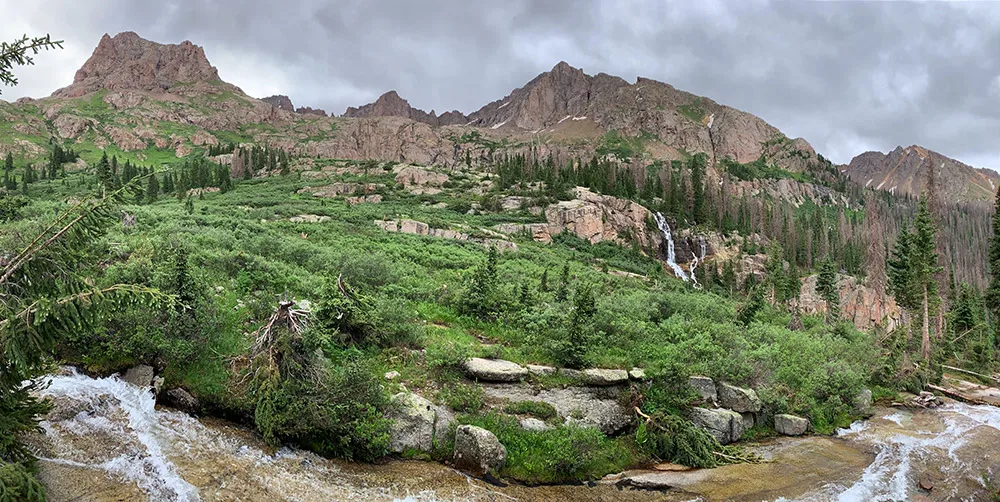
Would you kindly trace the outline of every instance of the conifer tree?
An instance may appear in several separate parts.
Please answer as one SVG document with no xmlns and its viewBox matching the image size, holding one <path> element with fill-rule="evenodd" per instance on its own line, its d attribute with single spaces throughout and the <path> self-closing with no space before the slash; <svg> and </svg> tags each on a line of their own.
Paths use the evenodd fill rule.
<svg viewBox="0 0 1000 502">
<path fill-rule="evenodd" d="M 4 161 L 4 168 L 3 187 L 9 190 L 16 188 L 16 183 L 13 178 L 14 174 L 14 163 L 12 153 L 8 152 Z"/>
<path fill-rule="evenodd" d="M 548 287 L 548 268 L 544 269 L 540 279 L 539 291 L 543 293 L 548 292 L 549 288 Z"/>
<path fill-rule="evenodd" d="M 821 298 L 825 300 L 828 309 L 827 322 L 835 322 L 839 320 L 840 314 L 840 302 L 839 289 L 836 284 L 837 278 L 836 266 L 833 259 L 829 256 L 822 261 L 816 288 Z"/>
<path fill-rule="evenodd" d="M 555 299 L 560 302 L 566 301 L 568 297 L 569 269 L 568 263 L 564 265 L 560 278 L 560 282 L 556 290 Z"/>
<path fill-rule="evenodd" d="M 158 197 L 159 191 L 159 185 L 158 178 L 156 174 L 149 175 L 149 179 L 145 193 L 147 203 L 152 203 L 156 201 Z"/>
<path fill-rule="evenodd" d="M 998 188 L 995 200 L 994 212 L 991 219 L 992 235 L 990 241 L 988 258 L 989 274 L 989 281 L 985 296 L 995 324 L 1000 327 L 1000 188 Z"/>
</svg>

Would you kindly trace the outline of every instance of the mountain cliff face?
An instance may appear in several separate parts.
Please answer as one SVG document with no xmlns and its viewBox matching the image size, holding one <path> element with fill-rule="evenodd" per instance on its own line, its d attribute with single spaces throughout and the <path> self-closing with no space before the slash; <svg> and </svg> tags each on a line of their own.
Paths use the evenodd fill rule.
<svg viewBox="0 0 1000 502">
<path fill-rule="evenodd" d="M 389 117 L 400 117 L 435 126 L 466 124 L 467 120 L 465 116 L 457 111 L 447 112 L 438 117 L 433 110 L 429 113 L 414 108 L 404 99 L 399 96 L 396 91 L 389 91 L 382 95 L 374 102 L 358 107 L 349 107 L 344 114 L 345 117 L 358 118 Z"/>
<path fill-rule="evenodd" d="M 899 147 L 887 154 L 876 152 L 866 152 L 853 158 L 847 168 L 847 174 L 856 182 L 864 186 L 906 195 L 919 196 L 926 188 L 930 173 L 933 172 L 938 196 L 941 200 L 952 202 L 992 202 L 1000 182 L 1000 173 L 987 169 L 977 169 L 963 163 L 922 147 L 914 145 L 905 148 Z"/>
<path fill-rule="evenodd" d="M 202 48 L 187 41 L 177 44 L 160 44 L 143 39 L 133 32 L 123 32 L 112 38 L 107 33 L 103 36 L 93 54 L 76 73 L 73 84 L 57 91 L 53 96 L 64 97 L 77 97 L 100 89 L 115 90 L 135 89 L 142 90 L 166 90 L 180 83 L 203 82 L 214 82 L 219 80 L 217 69 L 209 63 Z"/>
<path fill-rule="evenodd" d="M 274 106 L 279 109 L 291 112 L 295 112 L 295 108 L 292 103 L 289 97 L 284 95 L 273 95 L 265 98 L 261 98 L 261 100 Z"/>
</svg>

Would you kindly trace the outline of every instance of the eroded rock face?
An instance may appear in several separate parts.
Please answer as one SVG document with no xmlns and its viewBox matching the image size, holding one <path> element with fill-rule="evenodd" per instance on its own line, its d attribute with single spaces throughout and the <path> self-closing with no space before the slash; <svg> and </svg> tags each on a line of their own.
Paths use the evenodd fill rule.
<svg viewBox="0 0 1000 502">
<path fill-rule="evenodd" d="M 720 406 L 741 413 L 747 412 L 756 413 L 761 410 L 761 401 L 754 390 L 737 387 L 724 382 L 719 382 L 717 385 L 718 401 Z"/>
<path fill-rule="evenodd" d="M 428 452 L 433 448 L 435 438 L 443 436 L 454 419 L 453 415 L 447 410 L 434 404 L 422 397 L 412 392 L 402 392 L 391 396 L 392 407 L 387 417 L 393 420 L 390 434 L 389 451 L 400 453 L 408 449 L 414 449 L 419 451 Z"/>
<path fill-rule="evenodd" d="M 209 63 L 202 48 L 187 41 L 177 44 L 160 44 L 143 39 L 133 32 L 123 32 L 113 37 L 105 34 L 89 59 L 76 73 L 73 84 L 53 94 L 60 97 L 76 97 L 101 89 L 117 90 L 128 89 L 157 90 L 168 89 L 178 83 L 219 81 L 217 69 Z"/>
<path fill-rule="evenodd" d="M 261 98 L 261 101 L 268 103 L 277 108 L 285 111 L 294 112 L 295 108 L 292 103 L 289 97 L 284 95 L 273 95 L 265 98 Z"/>
<path fill-rule="evenodd" d="M 344 112 L 345 117 L 365 118 L 372 117 L 401 117 L 434 126 L 460 124 L 467 123 L 466 117 L 457 111 L 446 112 L 439 118 L 433 110 L 429 113 L 412 107 L 407 100 L 402 98 L 393 90 L 383 94 L 374 102 L 358 107 L 350 107 Z"/>
<path fill-rule="evenodd" d="M 722 444 L 729 444 L 737 441 L 742 437 L 744 430 L 744 422 L 740 413 L 726 409 L 711 409 L 696 407 L 690 410 L 689 419 L 697 426 L 706 430 Z"/>
<path fill-rule="evenodd" d="M 891 332 L 902 324 L 902 313 L 892 296 L 884 293 L 880 294 L 853 276 L 838 275 L 837 283 L 840 299 L 841 319 L 853 322 L 858 329 L 866 330 L 876 326 L 882 326 Z M 803 314 L 825 314 L 829 307 L 816 290 L 819 275 L 811 275 L 803 280 L 798 301 Z"/>
<path fill-rule="evenodd" d="M 506 449 L 491 431 L 475 426 L 469 425 L 461 425 L 456 431 L 454 455 L 453 459 L 457 468 L 479 475 L 484 475 L 488 473 L 496 473 L 505 465 L 507 456 Z"/>
<path fill-rule="evenodd" d="M 431 194 L 440 192 L 440 187 L 450 179 L 446 174 L 431 171 L 417 166 L 400 166 L 395 169 L 395 181 L 400 184 L 409 191 L 418 194 Z"/>
<path fill-rule="evenodd" d="M 782 435 L 791 436 L 799 436 L 803 434 L 807 431 L 809 424 L 809 420 L 798 416 L 787 414 L 778 414 L 774 416 L 774 423 L 775 431 Z"/>
<path fill-rule="evenodd" d="M 315 109 L 307 106 L 305 107 L 299 107 L 295 109 L 295 112 L 301 114 L 315 115 L 323 117 L 329 116 L 326 111 L 322 109 Z"/>
</svg>

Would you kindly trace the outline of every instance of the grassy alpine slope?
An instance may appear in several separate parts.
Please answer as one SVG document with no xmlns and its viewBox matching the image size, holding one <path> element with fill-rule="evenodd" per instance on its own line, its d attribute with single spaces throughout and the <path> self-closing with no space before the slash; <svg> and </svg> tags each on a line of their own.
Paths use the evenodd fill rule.
<svg viewBox="0 0 1000 502">
<path fill-rule="evenodd" d="M 821 318 L 803 318 L 804 330 L 788 330 L 790 315 L 766 305 L 746 314 L 747 301 L 717 285 L 710 291 L 695 290 L 666 272 L 660 262 L 631 248 L 605 243 L 594 245 L 565 233 L 548 245 L 517 236 L 518 250 L 495 254 L 479 243 L 383 231 L 373 220 L 408 218 L 485 237 L 496 223 L 545 221 L 526 211 L 468 211 L 474 204 L 487 207 L 502 193 L 471 194 L 482 173 L 454 171 L 441 194 L 414 195 L 395 183 L 389 165 L 376 165 L 366 175 L 353 168 L 332 177 L 296 172 L 238 181 L 232 190 L 182 199 L 168 193 L 151 202 L 122 208 L 138 217 L 135 227 L 116 227 L 99 242 L 94 280 L 100 283 L 129 283 L 154 287 L 179 297 L 186 308 L 123 310 L 95 331 L 79 332 L 60 346 L 59 357 L 102 374 L 144 362 L 164 367 L 168 387 L 185 387 L 200 400 L 206 411 L 257 426 L 269 440 L 296 444 L 328 455 L 367 460 L 386 454 L 388 396 L 405 388 L 459 411 L 459 422 L 477 424 L 493 431 L 508 448 L 509 461 L 501 475 L 533 483 L 590 479 L 658 459 L 679 459 L 677 445 L 667 447 L 635 427 L 612 439 L 593 429 L 558 424 L 548 432 L 519 429 L 515 417 L 535 416 L 551 421 L 551 414 L 532 406 L 484 400 L 481 387 L 463 378 L 458 366 L 469 356 L 501 357 L 515 362 L 628 369 L 642 366 L 654 381 L 650 389 L 636 387 L 628 398 L 646 414 L 680 415 L 691 400 L 685 385 L 688 374 L 701 374 L 757 389 L 764 404 L 764 417 L 787 412 L 809 417 L 816 432 L 828 433 L 851 422 L 851 399 L 865 386 L 885 384 L 893 364 L 877 350 L 873 337 L 846 325 L 827 326 Z M 302 368 L 282 370 L 276 384 L 249 379 L 238 362 L 253 342 L 252 333 L 273 314 L 280 299 L 309 300 L 315 313 L 306 335 L 285 349 L 323 370 L 320 385 L 302 385 Z M 14 249 L 20 239 L 94 184 L 92 172 L 70 172 L 65 178 L 31 183 L 21 218 L 2 224 L 0 249 Z M 360 180 L 381 185 L 382 203 L 349 205 L 341 199 L 317 198 L 299 189 Z M 532 382 L 538 387 L 566 385 L 567 381 L 553 375 Z M 348 300 L 335 289 L 340 275 L 356 299 Z M 330 217 L 321 222 L 291 222 L 298 214 Z M 450 457 L 446 438 L 431 457 Z M 382 373 L 398 370 L 400 378 L 385 382 Z M 751 432 L 757 437 L 769 434 L 766 424 Z M 315 167 L 352 164 L 326 160 Z M 638 275 L 625 277 L 609 273 L 617 270 Z"/>
</svg>

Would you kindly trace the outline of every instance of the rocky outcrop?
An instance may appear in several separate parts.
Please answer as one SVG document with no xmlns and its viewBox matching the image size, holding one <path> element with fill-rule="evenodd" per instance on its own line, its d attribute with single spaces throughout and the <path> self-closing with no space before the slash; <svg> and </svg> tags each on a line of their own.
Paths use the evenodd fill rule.
<svg viewBox="0 0 1000 502">
<path fill-rule="evenodd" d="M 619 432 L 632 422 L 632 411 L 621 404 L 622 393 L 627 391 L 627 386 L 591 387 L 580 387 L 572 386 L 563 388 L 537 389 L 526 383 L 517 384 L 505 383 L 488 383 L 482 385 L 487 397 L 514 402 L 523 401 L 545 402 L 555 408 L 557 414 L 565 423 L 597 428 L 605 434 L 612 435 Z"/>
<path fill-rule="evenodd" d="M 581 372 L 582 381 L 587 385 L 596 386 L 608 386 L 624 384 L 629 381 L 629 374 L 626 370 L 614 369 L 586 369 Z"/>
<path fill-rule="evenodd" d="M 400 117 L 434 126 L 464 124 L 468 121 L 465 116 L 457 111 L 446 112 L 439 118 L 433 110 L 429 113 L 412 107 L 407 100 L 402 98 L 393 90 L 383 94 L 374 102 L 358 107 L 349 107 L 343 116 L 357 118 L 382 117 Z"/>
<path fill-rule="evenodd" d="M 853 158 L 847 168 L 846 173 L 857 183 L 867 187 L 917 197 L 925 191 L 929 171 L 933 170 L 939 199 L 949 202 L 992 202 L 1000 182 L 1000 174 L 990 169 L 978 169 L 938 153 L 916 145 L 905 147 L 898 147 L 887 154 L 876 152 L 867 152 Z"/>
<path fill-rule="evenodd" d="M 410 392 L 402 392 L 391 396 L 391 407 L 387 417 L 393 420 L 390 432 L 389 451 L 396 453 L 400 453 L 410 449 L 426 452 L 430 452 L 434 445 L 435 439 L 444 437 L 454 419 L 453 414 L 446 408 L 437 406 L 417 394 Z"/>
<path fill-rule="evenodd" d="M 547 424 L 543 421 L 539 419 L 531 417 L 520 419 L 519 424 L 523 429 L 531 431 L 542 431 L 551 429 L 552 427 Z"/>
<path fill-rule="evenodd" d="M 418 195 L 439 193 L 443 184 L 447 182 L 449 178 L 446 174 L 435 172 L 418 166 L 406 165 L 394 167 L 395 181 L 403 186 L 406 190 Z"/>
<path fill-rule="evenodd" d="M 747 412 L 756 413 L 761 410 L 762 404 L 759 398 L 754 390 L 737 387 L 724 382 L 718 382 L 717 387 L 718 401 L 720 406 L 741 413 Z"/>
<path fill-rule="evenodd" d="M 56 97 L 77 97 L 100 89 L 119 90 L 125 89 L 166 90 L 180 83 L 201 82 L 212 82 L 220 80 L 217 69 L 209 63 L 202 48 L 187 41 L 177 44 L 160 44 L 143 39 L 133 32 L 124 32 L 112 37 L 105 33 L 91 56 L 76 73 L 73 84 L 55 92 Z"/>
<path fill-rule="evenodd" d="M 704 429 L 722 444 L 729 444 L 738 441 L 742 436 L 744 432 L 744 424 L 742 416 L 738 413 L 734 411 L 726 409 L 711 409 L 696 407 L 690 410 L 689 418 L 694 425 Z"/>
<path fill-rule="evenodd" d="M 335 183 L 320 187 L 305 187 L 296 192 L 302 194 L 311 194 L 315 197 L 328 198 L 338 197 L 343 195 L 364 194 L 369 194 L 385 188 L 385 185 L 372 183 L 335 182 Z"/>
<path fill-rule="evenodd" d="M 469 377 L 480 381 L 491 382 L 517 382 L 527 377 L 528 373 L 527 369 L 515 363 L 509 361 L 494 359 L 473 358 L 466 361 L 464 366 L 465 370 Z"/>
<path fill-rule="evenodd" d="M 803 434 L 807 431 L 809 424 L 808 419 L 788 414 L 778 414 L 774 416 L 774 428 L 777 433 L 787 436 L 799 436 Z"/>
<path fill-rule="evenodd" d="M 480 476 L 487 474 L 497 474 L 506 462 L 507 454 L 506 449 L 491 431 L 475 426 L 469 425 L 463 425 L 458 427 L 456 431 L 453 460 L 456 467 Z"/>
<path fill-rule="evenodd" d="M 289 97 L 284 95 L 274 95 L 260 99 L 262 101 L 269 104 L 279 109 L 291 112 L 295 112 L 295 108 L 292 103 Z"/>
<path fill-rule="evenodd" d="M 53 124 L 59 136 L 66 139 L 74 139 L 90 128 L 95 126 L 96 122 L 92 119 L 84 118 L 69 114 L 61 114 L 56 117 Z"/>
<path fill-rule="evenodd" d="M 700 398 L 704 402 L 713 404 L 717 402 L 718 396 L 715 383 L 711 378 L 703 376 L 691 376 L 689 379 L 689 385 Z"/>
<path fill-rule="evenodd" d="M 299 107 L 295 109 L 295 112 L 300 114 L 315 115 L 319 116 L 324 117 L 328 116 L 327 112 L 322 109 L 315 109 L 307 106 L 305 107 Z"/>
<path fill-rule="evenodd" d="M 473 237 L 467 233 L 459 231 L 447 229 L 431 228 L 427 223 L 406 219 L 398 220 L 375 220 L 374 224 L 386 231 L 428 236 L 440 238 L 473 242 L 491 248 L 495 248 L 501 252 L 518 250 L 517 243 L 498 238 L 489 238 Z"/>
<path fill-rule="evenodd" d="M 858 329 L 866 330 L 876 326 L 881 326 L 891 332 L 902 324 L 902 312 L 891 295 L 880 293 L 854 277 L 838 274 L 837 283 L 840 299 L 841 319 L 854 323 Z M 816 291 L 818 275 L 812 275 L 803 279 L 798 301 L 802 314 L 825 314 L 828 308 L 827 304 Z"/>
</svg>

